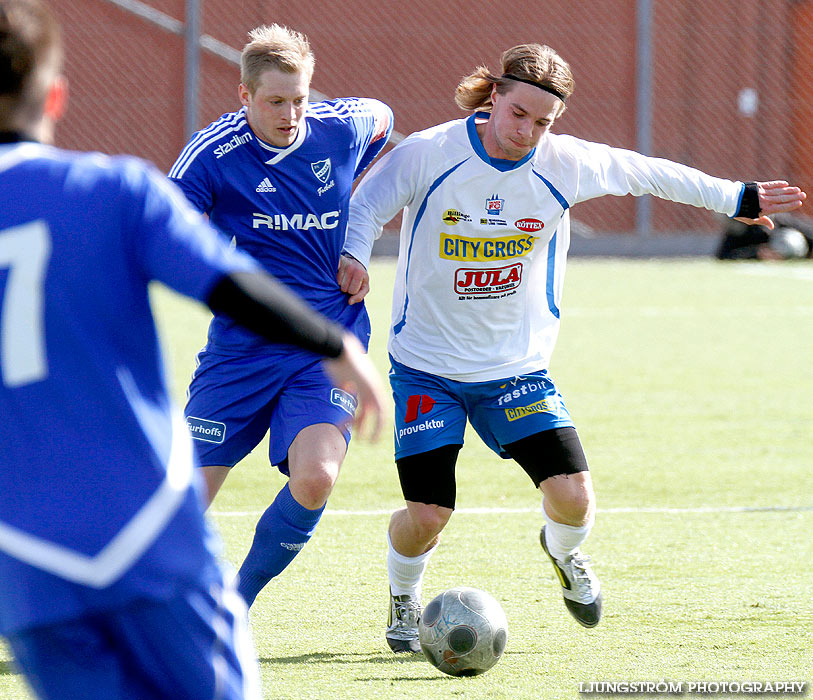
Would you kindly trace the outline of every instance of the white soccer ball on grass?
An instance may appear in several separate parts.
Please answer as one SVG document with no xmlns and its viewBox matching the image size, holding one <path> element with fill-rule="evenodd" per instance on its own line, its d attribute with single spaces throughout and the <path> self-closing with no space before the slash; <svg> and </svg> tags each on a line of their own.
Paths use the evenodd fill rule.
<svg viewBox="0 0 813 700">
<path fill-rule="evenodd" d="M 484 591 L 469 587 L 456 587 L 439 594 L 424 609 L 419 624 L 419 639 L 424 655 L 437 668 L 444 673 L 454 676 L 470 676 L 482 674 L 494 666 L 500 659 L 506 646 L 508 631 L 506 616 L 497 600 Z"/>
</svg>

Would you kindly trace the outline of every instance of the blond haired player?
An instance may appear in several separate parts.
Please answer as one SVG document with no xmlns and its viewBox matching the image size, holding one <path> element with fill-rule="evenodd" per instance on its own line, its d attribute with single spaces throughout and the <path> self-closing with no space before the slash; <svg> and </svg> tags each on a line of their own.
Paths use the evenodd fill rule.
<svg viewBox="0 0 813 700">
<path fill-rule="evenodd" d="M 392 128 L 392 111 L 378 100 L 354 97 L 308 103 L 315 60 L 306 36 L 283 26 L 273 25 L 254 28 L 242 53 L 241 78 L 237 94 L 243 107 L 218 119 L 192 137 L 169 173 L 194 205 L 272 273 L 322 313 L 354 334 L 366 349 L 370 328 L 364 303 L 355 303 L 360 286 L 345 294 L 337 279 L 351 285 L 365 271 L 358 262 L 342 254 L 352 182 L 382 149 Z M 223 314 L 215 314 L 190 387 L 186 413 L 212 500 L 232 469 L 270 432 L 269 460 L 290 478 L 258 521 L 253 544 L 239 571 L 239 589 L 250 606 L 268 581 L 282 572 L 312 536 L 340 470 L 350 438 L 349 422 L 355 410 L 356 399 L 326 375 L 316 354 L 295 348 L 273 345 L 243 331 Z"/>
</svg>

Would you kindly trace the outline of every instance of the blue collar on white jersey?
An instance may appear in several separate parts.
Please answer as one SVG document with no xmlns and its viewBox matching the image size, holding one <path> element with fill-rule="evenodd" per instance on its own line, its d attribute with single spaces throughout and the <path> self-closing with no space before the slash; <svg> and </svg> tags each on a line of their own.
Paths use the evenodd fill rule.
<svg viewBox="0 0 813 700">
<path fill-rule="evenodd" d="M 491 114 L 483 112 L 476 112 L 469 117 L 466 122 L 467 130 L 470 142 L 476 154 L 486 163 L 498 170 L 504 172 L 521 167 L 532 158 L 535 153 L 535 148 L 530 151 L 526 156 L 517 161 L 494 158 L 490 157 L 485 150 L 476 129 L 475 118 L 490 118 Z"/>
</svg>

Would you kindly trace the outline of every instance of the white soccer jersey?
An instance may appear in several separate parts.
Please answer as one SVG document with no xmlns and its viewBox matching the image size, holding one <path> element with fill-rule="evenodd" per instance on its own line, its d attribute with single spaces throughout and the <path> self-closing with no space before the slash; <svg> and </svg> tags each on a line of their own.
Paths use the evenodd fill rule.
<svg viewBox="0 0 813 700">
<path fill-rule="evenodd" d="M 456 120 L 411 135 L 377 163 L 363 179 L 351 201 L 346 251 L 367 264 L 374 239 L 381 235 L 382 227 L 404 207 L 389 340 L 389 353 L 403 365 L 458 381 L 475 382 L 510 377 L 547 368 L 557 338 L 566 258 L 569 245 L 569 209 L 574 204 L 604 195 L 649 194 L 730 215 L 736 213 L 745 187 L 742 183 L 715 178 L 683 165 L 563 135 L 545 134 L 537 148 L 519 162 L 489 158 L 476 132 L 475 119 L 488 118 L 488 114 L 476 114 L 466 119 Z"/>
</svg>

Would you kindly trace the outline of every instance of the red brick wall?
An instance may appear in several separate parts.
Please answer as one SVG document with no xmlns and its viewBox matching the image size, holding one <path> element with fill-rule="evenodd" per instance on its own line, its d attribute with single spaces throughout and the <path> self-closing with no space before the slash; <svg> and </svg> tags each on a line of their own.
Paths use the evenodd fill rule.
<svg viewBox="0 0 813 700">
<path fill-rule="evenodd" d="M 331 96 L 357 95 L 379 97 L 394 107 L 397 131 L 406 133 L 464 115 L 453 103 L 453 91 L 460 78 L 482 62 L 497 70 L 500 51 L 515 44 L 535 41 L 552 45 L 570 63 L 576 78 L 576 90 L 555 130 L 632 149 L 637 148 L 635 114 L 636 3 L 631 0 L 593 0 L 584 4 L 570 0 L 479 2 L 419 0 L 401 4 L 355 0 L 351 3 L 302 0 L 296 3 L 203 1 L 203 31 L 239 50 L 249 29 L 259 24 L 278 21 L 308 34 L 317 58 L 313 88 Z M 742 179 L 790 178 L 813 190 L 813 141 L 808 133 L 813 122 L 813 57 L 808 47 L 813 33 L 813 0 L 772 0 L 768 13 L 762 0 L 718 0 L 710 4 L 690 0 L 654 1 L 653 155 L 681 161 L 720 176 Z M 60 146 L 113 152 L 132 152 L 153 160 L 166 171 L 183 145 L 183 39 L 102 0 L 53 0 L 65 27 L 73 103 L 58 135 Z M 200 98 L 200 127 L 237 106 L 238 67 L 202 51 Z M 635 225 L 633 198 L 604 198 L 577 206 L 573 216 L 602 231 L 631 231 Z M 720 223 L 712 215 L 669 203 L 654 202 L 655 231 L 716 231 Z M 739 91 L 751 87 L 759 91 L 759 110 L 755 116 L 743 116 L 736 107 Z M 184 0 L 150 0 L 151 6 L 183 22 Z"/>
</svg>

